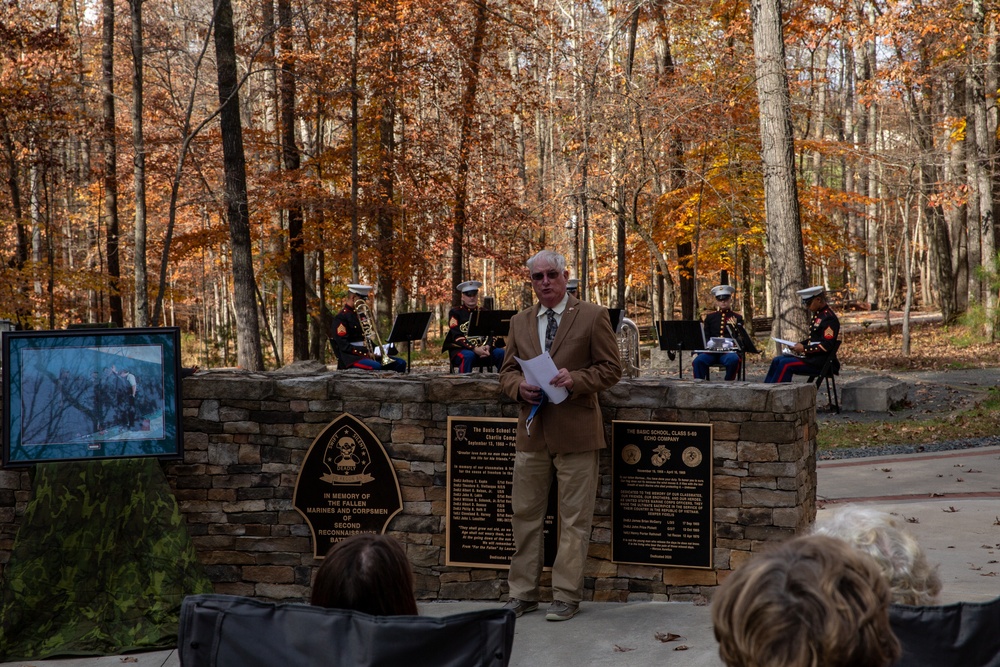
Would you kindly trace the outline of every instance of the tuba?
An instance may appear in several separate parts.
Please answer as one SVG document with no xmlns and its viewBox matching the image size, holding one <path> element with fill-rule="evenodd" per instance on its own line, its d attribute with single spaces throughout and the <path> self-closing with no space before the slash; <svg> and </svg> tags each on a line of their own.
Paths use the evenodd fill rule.
<svg viewBox="0 0 1000 667">
<path fill-rule="evenodd" d="M 359 320 L 364 336 L 364 341 L 370 357 L 382 364 L 383 354 L 385 348 L 375 326 L 373 314 L 366 300 L 361 299 L 356 302 L 354 308 Z"/>
<path fill-rule="evenodd" d="M 623 375 L 634 378 L 640 375 L 639 345 L 640 341 L 638 327 L 631 319 L 623 317 L 616 333 Z"/>
</svg>

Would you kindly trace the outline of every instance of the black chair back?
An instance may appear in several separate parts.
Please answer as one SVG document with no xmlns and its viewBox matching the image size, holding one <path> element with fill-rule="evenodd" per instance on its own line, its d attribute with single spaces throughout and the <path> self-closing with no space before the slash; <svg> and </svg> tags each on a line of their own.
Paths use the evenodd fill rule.
<svg viewBox="0 0 1000 667">
<path fill-rule="evenodd" d="M 512 610 L 497 608 L 438 617 L 416 616 L 374 616 L 348 610 L 330 609 L 295 603 L 273 603 L 237 596 L 208 594 L 187 596 L 182 604 L 178 641 L 181 667 L 284 667 L 290 665 L 322 665 L 328 667 L 393 667 L 403 665 L 418 667 L 506 667 L 510 660 L 516 617 Z"/>
<path fill-rule="evenodd" d="M 1000 597 L 986 602 L 962 602 L 945 605 L 923 606 L 894 605 L 890 606 L 890 621 L 894 633 L 902 645 L 903 655 L 894 667 L 1000 667 Z"/>
</svg>

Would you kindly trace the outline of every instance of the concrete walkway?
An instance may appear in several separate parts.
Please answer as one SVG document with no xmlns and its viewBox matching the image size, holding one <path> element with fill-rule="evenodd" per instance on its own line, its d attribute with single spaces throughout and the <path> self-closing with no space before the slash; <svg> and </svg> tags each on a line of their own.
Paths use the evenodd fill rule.
<svg viewBox="0 0 1000 667">
<path fill-rule="evenodd" d="M 939 563 L 944 587 L 941 601 L 987 600 L 1000 595 L 1000 447 L 946 452 L 821 462 L 818 470 L 820 515 L 845 502 L 870 505 L 904 516 L 934 562 Z M 577 667 L 620 667 L 681 664 L 691 667 L 722 667 L 711 627 L 710 607 L 686 603 L 584 603 L 577 618 L 562 623 L 546 622 L 542 611 L 518 619 L 512 663 L 514 667 L 572 666 Z M 108 667 L 126 664 L 141 667 L 179 667 L 177 651 L 159 651 L 127 656 L 2 663 L 0 667 L 46 666 L 51 667 Z M 493 606 L 497 603 L 465 602 L 423 604 L 422 613 L 440 615 Z M 682 637 L 666 643 L 656 637 L 670 633 Z"/>
</svg>

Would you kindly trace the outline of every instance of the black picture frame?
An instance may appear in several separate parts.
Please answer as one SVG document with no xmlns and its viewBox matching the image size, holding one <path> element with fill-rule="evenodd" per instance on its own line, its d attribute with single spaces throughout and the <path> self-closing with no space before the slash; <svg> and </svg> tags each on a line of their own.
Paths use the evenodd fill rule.
<svg viewBox="0 0 1000 667">
<path fill-rule="evenodd" d="M 180 345 L 180 333 L 177 327 L 132 329 L 79 329 L 68 331 L 21 331 L 2 334 L 3 379 L 3 423 L 2 464 L 5 468 L 57 461 L 145 457 L 183 459 Z"/>
</svg>

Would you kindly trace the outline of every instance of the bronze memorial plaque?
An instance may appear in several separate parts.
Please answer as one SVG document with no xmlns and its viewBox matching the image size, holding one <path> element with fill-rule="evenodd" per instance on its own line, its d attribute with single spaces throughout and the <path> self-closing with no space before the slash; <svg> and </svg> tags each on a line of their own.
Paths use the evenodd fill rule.
<svg viewBox="0 0 1000 667">
<path fill-rule="evenodd" d="M 487 567 L 501 569 L 508 567 L 514 550 L 511 522 L 511 491 L 516 439 L 517 418 L 448 417 L 448 470 L 446 552 L 446 566 Z M 550 568 L 556 551 L 555 532 L 556 483 L 553 479 L 545 525 L 545 565 Z"/>
<path fill-rule="evenodd" d="M 388 454 L 376 436 L 356 417 L 345 413 L 328 425 L 312 443 L 300 468 L 294 491 L 293 506 L 304 518 L 312 533 L 315 558 L 323 558 L 331 547 L 345 537 L 360 533 L 384 533 L 389 521 L 402 510 L 402 497 L 396 473 Z"/>
<path fill-rule="evenodd" d="M 704 424 L 614 421 L 612 455 L 612 562 L 711 569 L 713 536 L 712 505 L 712 425 Z"/>
</svg>

